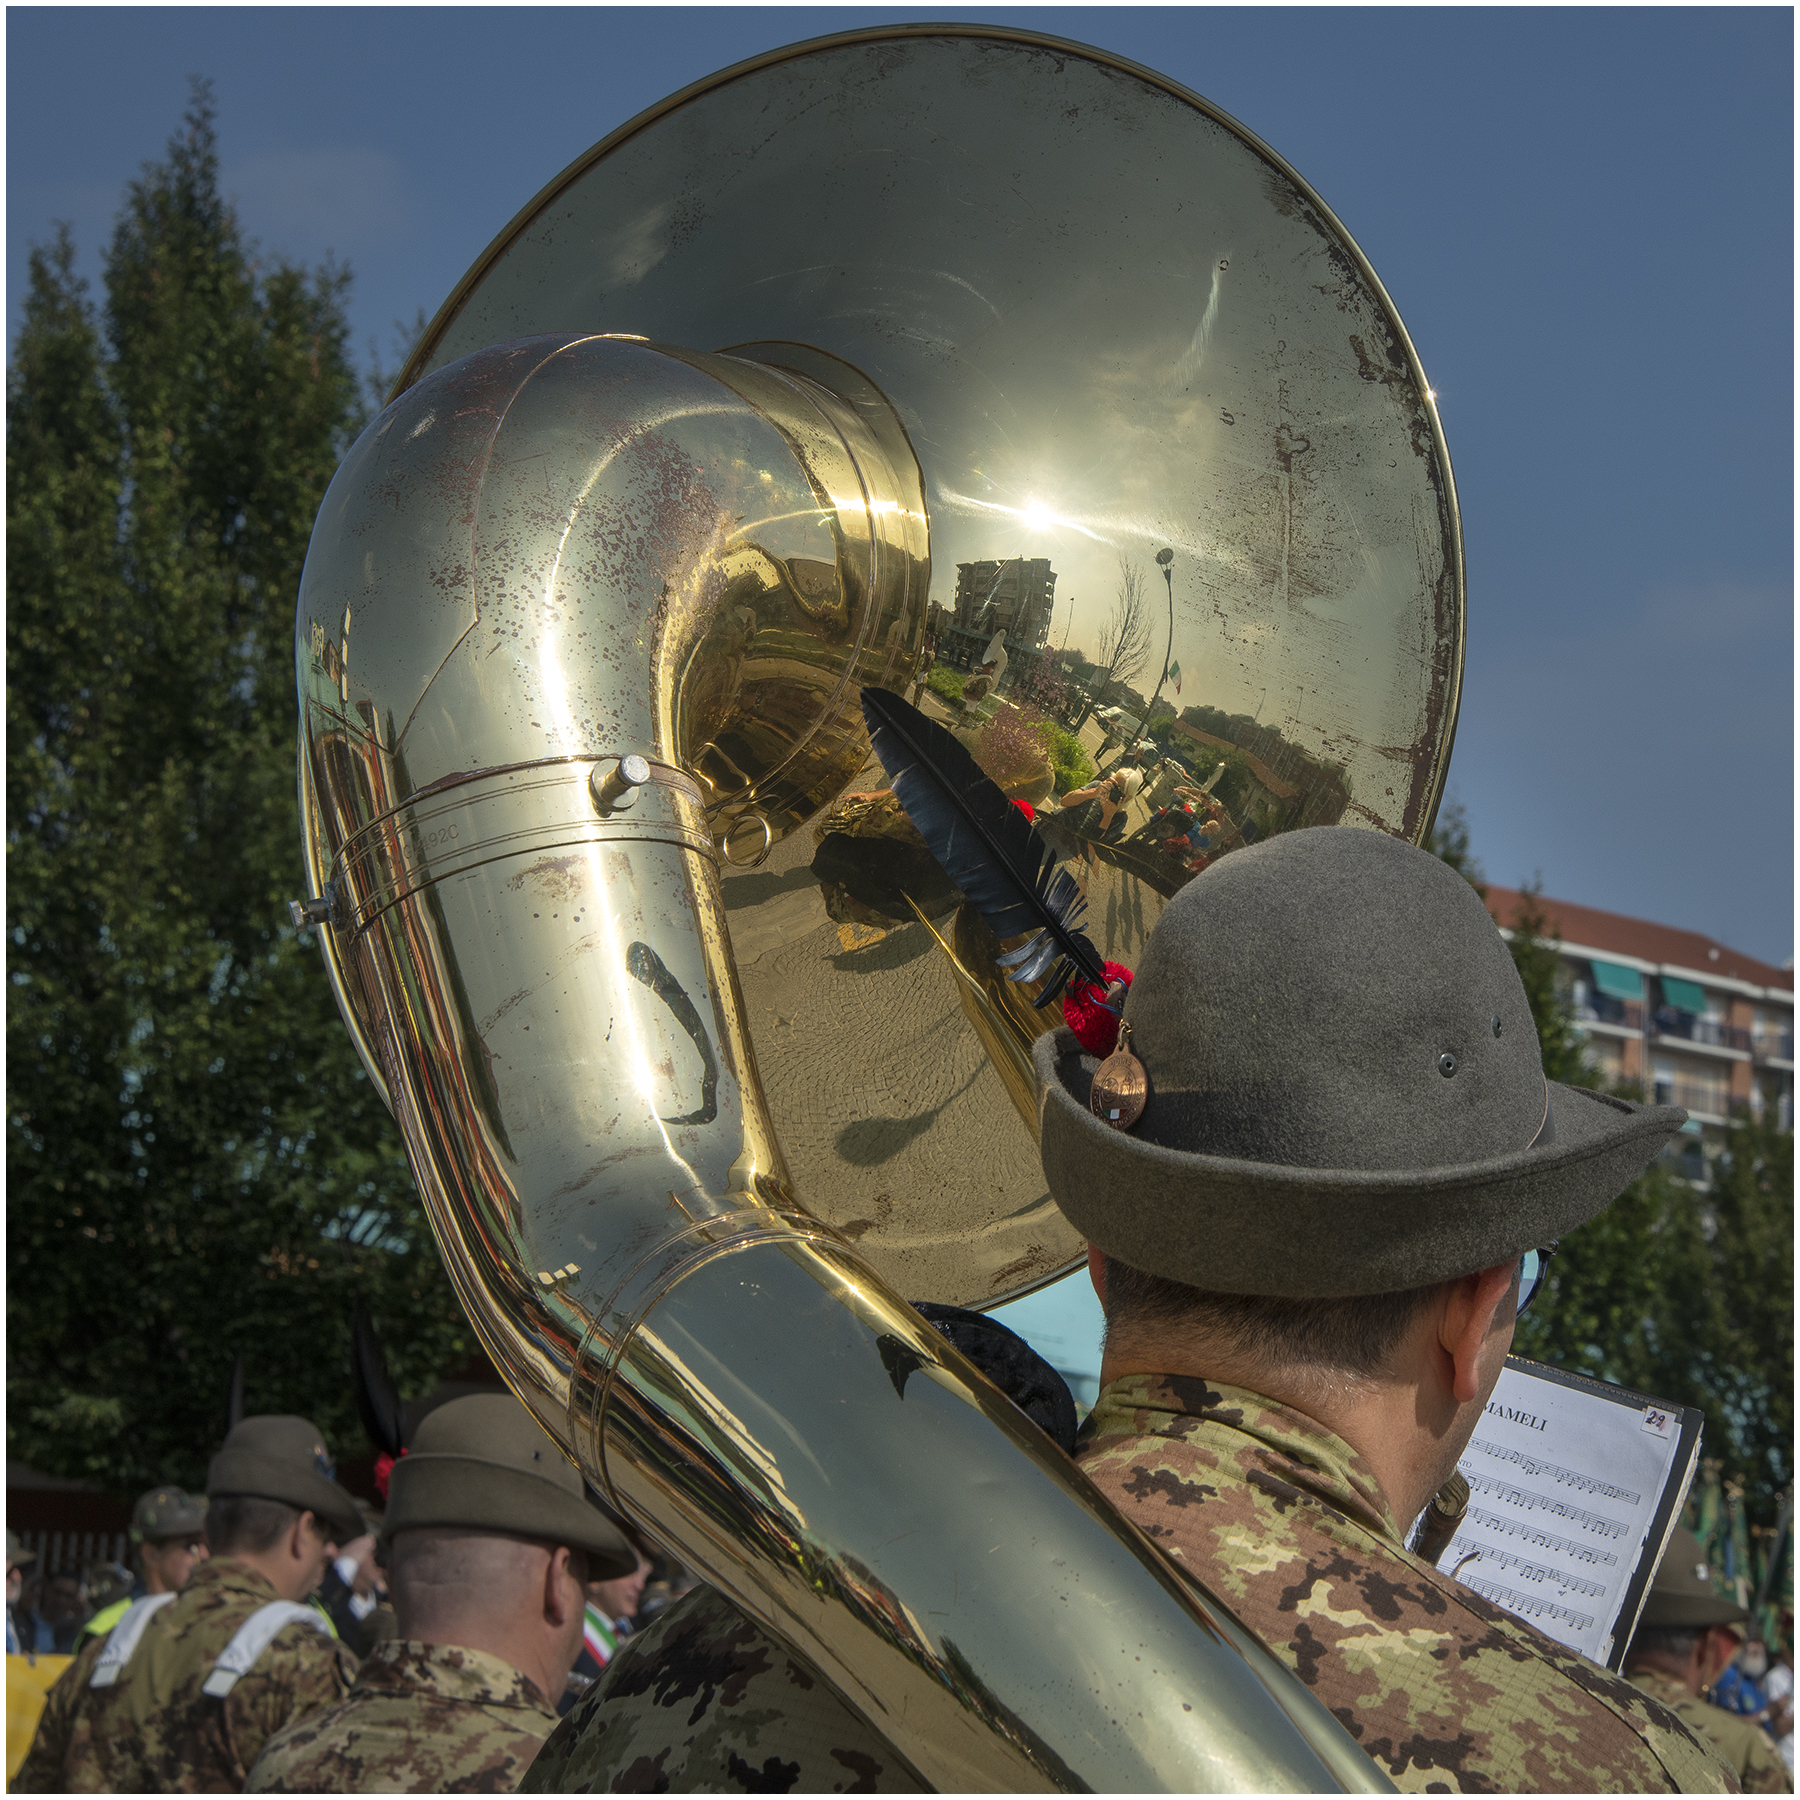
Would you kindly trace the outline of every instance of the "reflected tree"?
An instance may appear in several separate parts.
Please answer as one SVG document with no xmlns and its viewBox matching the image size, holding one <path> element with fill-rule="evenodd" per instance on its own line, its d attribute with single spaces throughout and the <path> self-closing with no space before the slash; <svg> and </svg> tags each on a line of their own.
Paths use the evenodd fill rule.
<svg viewBox="0 0 1800 1800">
<path fill-rule="evenodd" d="M 1103 629 L 1094 665 L 1105 669 L 1105 676 L 1095 686 L 1074 728 L 1078 730 L 1114 681 L 1129 683 L 1143 671 L 1151 650 L 1153 622 L 1143 568 L 1121 553 L 1113 608 Z"/>
</svg>

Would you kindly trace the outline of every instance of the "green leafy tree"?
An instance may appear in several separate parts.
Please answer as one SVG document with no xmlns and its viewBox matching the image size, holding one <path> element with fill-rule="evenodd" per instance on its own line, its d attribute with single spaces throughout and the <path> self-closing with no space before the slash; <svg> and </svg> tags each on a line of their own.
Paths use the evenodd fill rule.
<svg viewBox="0 0 1800 1800">
<path fill-rule="evenodd" d="M 1545 1074 L 1549 1080 L 1584 1087 L 1596 1087 L 1599 1077 L 1587 1056 L 1585 1037 L 1575 1022 L 1572 1000 L 1561 957 L 1561 933 L 1549 924 L 1543 908 L 1541 879 L 1522 884 L 1512 918 L 1507 923 L 1511 933 L 1508 946 L 1522 982 L 1538 1033 Z"/>
<path fill-rule="evenodd" d="M 1460 799 L 1446 798 L 1441 805 L 1426 845 L 1431 853 L 1447 863 L 1466 879 L 1485 899 L 1487 891 L 1485 874 L 1473 853 L 1471 835 L 1465 809 Z"/>
<path fill-rule="evenodd" d="M 125 1492 L 162 1480 L 199 1481 L 220 1433 L 233 1355 L 243 1352 L 249 1410 L 306 1412 L 345 1450 L 360 1444 L 348 1383 L 348 1323 L 355 1293 L 366 1293 L 403 1390 L 423 1387 L 474 1348 L 424 1223 L 395 1129 L 353 1054 L 311 943 L 287 926 L 283 902 L 303 889 L 294 791 L 293 603 L 309 533 L 327 481 L 365 415 L 343 315 L 348 274 L 256 257 L 219 194 L 211 94 L 198 83 L 182 131 L 128 189 L 105 264 L 104 307 L 89 300 L 66 229 L 31 257 L 29 290 L 8 376 L 8 1365 L 8 1453 Z"/>
<path fill-rule="evenodd" d="M 1657 1160 L 1608 1207 L 1564 1238 L 1539 1295 L 1516 1329 L 1514 1352 L 1704 1410 L 1706 1451 L 1728 1483 L 1742 1484 L 1749 1519 L 1771 1525 L 1782 1488 L 1793 1479 L 1793 1142 L 1769 1110 L 1735 1120 L 1705 1190 L 1680 1177 L 1666 1160 Z M 1546 919 L 1538 881 L 1522 885 L 1508 943 L 1533 1013 L 1546 1073 L 1553 1080 L 1587 1088 L 1601 1083 L 1585 1052 L 1561 970 L 1559 938 Z M 1485 893 L 1462 808 L 1450 803 L 1441 812 L 1428 846 Z"/>
</svg>

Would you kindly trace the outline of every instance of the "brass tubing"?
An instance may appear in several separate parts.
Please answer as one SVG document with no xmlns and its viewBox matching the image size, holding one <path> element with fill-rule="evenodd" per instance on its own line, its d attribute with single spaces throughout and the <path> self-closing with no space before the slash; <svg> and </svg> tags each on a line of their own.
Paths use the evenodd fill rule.
<svg viewBox="0 0 1800 1800">
<path fill-rule="evenodd" d="M 1223 1791 L 1349 1787 L 1374 1769 L 1331 1719 L 1114 1516 L 1077 1469 L 842 1243 L 792 1204 L 737 1006 L 713 858 L 680 843 L 648 838 L 595 840 L 558 871 L 555 892 L 581 925 L 507 914 L 500 904 L 544 858 L 522 853 L 484 862 L 387 906 L 360 937 L 360 967 L 389 1031 L 413 1041 L 394 1089 L 410 1154 L 464 1304 L 507 1379 L 605 1492 L 752 1616 L 797 1648 L 929 1783 L 942 1790 L 1203 1788 Z M 465 1020 L 491 1020 L 482 1038 L 500 1113 L 476 1089 Z M 507 1106 L 518 1057 L 531 1056 L 527 1105 Z M 702 1099 L 708 1048 L 715 1071 L 711 1118 Z M 682 1036 L 691 1062 L 663 1086 Z"/>
<path fill-rule="evenodd" d="M 1304 1689 L 1110 1510 L 1075 1468 L 796 1197 L 758 1077 L 720 894 L 718 840 L 748 810 L 785 832 L 848 782 L 867 750 L 854 719 L 858 680 L 905 677 L 894 646 L 916 641 L 923 584 L 912 549 L 923 506 L 853 411 L 799 380 L 602 339 L 537 339 L 484 351 L 418 385 L 366 432 L 332 483 L 309 555 L 298 624 L 310 866 L 329 900 L 327 971 L 397 1117 L 434 1232 L 464 1308 L 507 1381 L 566 1450 L 626 1511 L 789 1643 L 933 1785 L 951 1789 L 1383 1789 L 1378 1771 Z M 704 766 L 711 747 L 752 784 L 722 801 Z"/>
</svg>

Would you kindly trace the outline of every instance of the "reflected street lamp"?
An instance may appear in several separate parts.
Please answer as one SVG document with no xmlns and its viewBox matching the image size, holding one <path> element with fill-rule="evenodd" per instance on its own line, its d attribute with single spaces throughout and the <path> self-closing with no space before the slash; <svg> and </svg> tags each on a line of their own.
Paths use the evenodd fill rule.
<svg viewBox="0 0 1800 1800">
<path fill-rule="evenodd" d="M 1158 552 L 1155 559 L 1162 571 L 1168 591 L 1169 614 L 1168 637 L 1162 674 L 1145 713 L 1143 723 L 1144 733 L 1148 735 L 1153 712 L 1167 679 L 1172 652 L 1173 625 L 1172 572 L 1173 550 L 1166 547 Z"/>
</svg>

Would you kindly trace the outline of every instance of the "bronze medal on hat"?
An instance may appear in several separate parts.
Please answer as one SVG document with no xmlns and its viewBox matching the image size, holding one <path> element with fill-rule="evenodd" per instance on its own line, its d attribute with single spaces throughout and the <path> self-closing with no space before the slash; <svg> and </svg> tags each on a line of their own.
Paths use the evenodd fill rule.
<svg viewBox="0 0 1800 1800">
<path fill-rule="evenodd" d="M 1117 1046 L 1095 1072 L 1089 1094 L 1089 1108 L 1097 1118 L 1121 1131 L 1130 1131 L 1142 1116 L 1148 1101 L 1149 1089 L 1147 1070 L 1131 1048 L 1131 1025 L 1122 1021 L 1119 1029 Z"/>
</svg>

